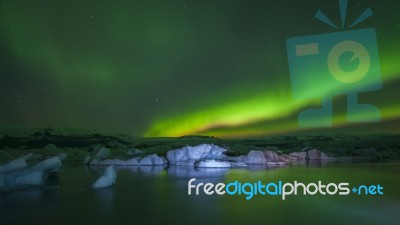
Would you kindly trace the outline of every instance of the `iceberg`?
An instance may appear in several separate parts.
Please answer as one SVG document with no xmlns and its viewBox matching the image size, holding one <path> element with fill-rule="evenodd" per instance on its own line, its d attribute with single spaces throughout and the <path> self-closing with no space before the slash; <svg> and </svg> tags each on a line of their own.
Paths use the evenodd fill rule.
<svg viewBox="0 0 400 225">
<path fill-rule="evenodd" d="M 84 165 L 88 165 L 97 164 L 98 161 L 108 158 L 110 154 L 110 149 L 104 147 L 98 146 L 96 147 L 95 147 L 91 155 L 87 155 L 84 159 L 82 163 Z M 95 161 L 94 163 L 92 162 Z"/>
<path fill-rule="evenodd" d="M 106 168 L 102 176 L 97 179 L 94 183 L 89 186 L 91 188 L 102 188 L 109 187 L 114 185 L 116 181 L 117 175 L 116 171 L 114 166 L 111 165 Z"/>
<path fill-rule="evenodd" d="M 302 159 L 306 159 L 307 155 L 307 152 L 292 152 L 294 153 L 290 153 L 289 156 L 293 157 L 299 160 Z"/>
<path fill-rule="evenodd" d="M 50 172 L 57 172 L 60 168 L 62 164 L 60 158 L 64 158 L 66 154 L 60 154 L 47 159 L 40 162 L 28 168 L 27 167 L 26 159 L 32 154 L 19 158 L 10 162 L 5 165 L 3 170 L 0 174 L 0 189 L 10 190 L 18 188 L 25 188 L 35 186 L 40 186 L 44 185 L 47 178 Z"/>
<path fill-rule="evenodd" d="M 0 173 L 0 190 L 12 190 L 12 189 L 28 187 L 35 186 L 39 186 L 44 185 L 45 181 L 47 177 L 47 172 L 43 170 L 21 169 L 23 170 L 18 170 L 10 172 L 4 173 Z"/>
<path fill-rule="evenodd" d="M 329 157 L 323 152 L 316 149 L 312 149 L 307 152 L 308 158 L 308 159 L 313 160 L 328 160 L 332 158 Z"/>
<path fill-rule="evenodd" d="M 187 166 L 194 167 L 197 161 L 198 160 L 191 159 L 189 160 L 176 162 L 174 165 L 179 166 Z"/>
<path fill-rule="evenodd" d="M 59 156 L 53 156 L 38 163 L 30 168 L 32 170 L 45 170 L 50 172 L 54 172 L 59 171 L 59 170 L 62 165 L 62 163 Z"/>
<path fill-rule="evenodd" d="M 168 162 L 173 165 L 182 165 L 182 164 L 190 166 L 194 166 L 195 162 L 198 161 L 205 160 L 218 159 L 225 156 L 223 153 L 227 151 L 227 150 L 216 145 L 210 144 L 201 144 L 196 146 L 186 146 L 182 148 L 168 151 L 167 156 Z"/>
<path fill-rule="evenodd" d="M 90 163 L 89 165 L 92 166 L 107 166 L 111 165 L 120 166 L 125 166 L 127 165 L 126 161 L 118 159 L 107 159 L 103 160 L 93 159 Z"/>
<path fill-rule="evenodd" d="M 247 165 L 284 165 L 288 164 L 288 159 L 284 156 L 280 155 L 273 151 L 266 150 L 262 151 L 256 150 L 251 150 L 246 156 L 242 157 L 237 157 L 237 161 L 235 162 L 240 162 L 244 163 Z"/>
<path fill-rule="evenodd" d="M 126 166 L 138 166 L 140 161 L 141 161 L 142 157 L 135 157 L 130 159 L 129 159 L 124 162 L 126 162 Z"/>
<path fill-rule="evenodd" d="M 247 167 L 247 165 L 245 163 L 241 162 L 229 162 L 231 167 L 235 168 L 236 167 Z"/>
<path fill-rule="evenodd" d="M 230 168 L 231 166 L 232 165 L 228 162 L 224 161 L 208 160 L 204 160 L 197 163 L 196 166 L 200 168 Z"/>
<path fill-rule="evenodd" d="M 308 159 L 311 160 L 330 160 L 334 158 L 332 158 L 327 156 L 324 152 L 320 151 L 317 149 L 311 149 L 307 151 L 297 152 L 290 153 L 289 156 L 296 158 L 296 160 Z"/>
<path fill-rule="evenodd" d="M 162 165 L 167 164 L 167 160 L 163 157 L 161 157 L 156 154 L 152 154 L 152 155 L 145 156 L 144 158 L 140 160 L 139 164 L 142 166 L 147 165 Z"/>
<path fill-rule="evenodd" d="M 47 177 L 47 173 L 43 170 L 28 170 L 28 171 L 17 174 L 19 175 L 15 177 L 15 184 L 19 186 L 25 185 L 34 186 L 39 186 L 43 185 Z"/>
<path fill-rule="evenodd" d="M 92 160 L 89 164 L 92 166 L 104 166 L 108 165 L 123 166 L 148 166 L 159 165 L 163 165 L 168 163 L 165 157 L 159 156 L 157 154 L 153 154 L 143 157 L 136 157 L 129 159 L 125 160 L 119 159 L 110 159 L 100 160 L 96 159 Z M 84 160 L 87 161 L 89 160 Z"/>
<path fill-rule="evenodd" d="M 25 168 L 28 165 L 26 161 L 32 154 L 33 153 L 31 153 L 27 155 L 16 159 L 9 162 L 5 164 L 0 166 L 0 173 L 8 172 L 14 170 Z"/>
</svg>

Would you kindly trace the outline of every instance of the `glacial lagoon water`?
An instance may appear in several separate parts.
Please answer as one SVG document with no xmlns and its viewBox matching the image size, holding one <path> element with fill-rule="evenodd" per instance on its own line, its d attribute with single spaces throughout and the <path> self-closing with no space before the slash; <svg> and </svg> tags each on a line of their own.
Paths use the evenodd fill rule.
<svg viewBox="0 0 400 225">
<path fill-rule="evenodd" d="M 95 190 L 84 188 L 101 174 L 105 167 L 97 167 L 93 168 L 75 165 L 64 165 L 57 178 L 44 188 L 10 192 L 0 196 L 0 225 L 17 224 L 66 225 L 89 224 L 214 224 L 319 224 L 328 225 L 332 224 L 395 225 L 400 224 L 400 163 L 329 163 L 325 165 L 300 165 L 274 168 L 254 167 L 247 169 L 196 169 L 189 167 L 117 167 L 118 173 L 117 183 L 114 187 Z M 362 185 L 381 184 L 384 188 L 384 196 L 359 196 L 355 195 L 343 196 L 325 196 L 321 195 L 307 196 L 290 196 L 284 201 L 278 196 L 266 196 L 258 195 L 247 201 L 244 196 L 216 195 L 187 196 L 187 183 L 190 178 L 195 178 L 200 182 L 226 183 L 238 180 L 242 182 L 255 182 L 259 180 L 266 182 L 277 181 L 292 182 L 297 181 L 305 183 L 321 181 L 325 183 L 334 182 L 348 182 L 352 185 Z"/>
</svg>

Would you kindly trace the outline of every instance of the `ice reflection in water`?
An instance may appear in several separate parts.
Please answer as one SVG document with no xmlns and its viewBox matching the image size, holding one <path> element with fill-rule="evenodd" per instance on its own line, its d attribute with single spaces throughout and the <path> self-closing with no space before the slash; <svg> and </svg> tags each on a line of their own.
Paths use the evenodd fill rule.
<svg viewBox="0 0 400 225">
<path fill-rule="evenodd" d="M 380 163 L 348 164 L 308 162 L 309 164 L 274 167 L 252 166 L 245 168 L 230 169 L 214 168 L 198 168 L 178 166 L 160 167 L 145 166 L 137 167 L 118 167 L 118 177 L 115 187 L 95 190 L 84 188 L 101 174 L 106 167 L 65 166 L 59 174 L 59 188 L 53 189 L 47 188 L 14 192 L 0 196 L 0 224 L 27 224 L 40 221 L 41 225 L 54 224 L 66 225 L 77 224 L 232 224 L 258 224 L 262 222 L 268 224 L 316 224 L 332 225 L 337 224 L 350 225 L 356 223 L 367 225 L 391 225 L 400 220 L 400 196 L 398 191 L 400 167 L 400 163 Z M 338 182 L 347 181 L 353 184 L 378 183 L 384 186 L 385 194 L 379 197 L 333 196 L 294 196 L 282 201 L 279 197 L 257 196 L 247 202 L 243 196 L 187 196 L 187 182 L 192 176 L 203 182 L 230 182 L 236 180 L 244 182 L 283 180 L 289 182 L 296 180 L 303 182 L 314 182 L 320 180 L 327 182 Z"/>
</svg>

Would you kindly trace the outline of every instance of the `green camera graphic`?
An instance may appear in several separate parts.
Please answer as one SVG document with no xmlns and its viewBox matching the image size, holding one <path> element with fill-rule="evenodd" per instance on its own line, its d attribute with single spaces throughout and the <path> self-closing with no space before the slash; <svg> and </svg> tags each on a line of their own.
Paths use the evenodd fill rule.
<svg viewBox="0 0 400 225">
<path fill-rule="evenodd" d="M 358 104 L 358 93 L 380 90 L 382 85 L 378 49 L 375 28 L 364 29 L 345 31 L 323 34 L 291 38 L 287 40 L 287 49 L 293 97 L 297 99 L 315 99 L 322 98 L 322 107 L 317 109 L 309 109 L 302 111 L 299 115 L 299 125 L 303 127 L 328 127 L 332 126 L 332 97 L 336 95 L 347 94 L 347 122 L 376 122 L 380 121 L 380 111 L 376 106 L 368 104 Z M 337 29 L 337 26 L 332 23 L 321 11 L 317 11 L 316 18 Z M 354 26 L 372 15 L 372 11 L 369 7 L 350 27 Z M 344 27 L 344 23 L 347 4 L 347 0 L 339 0 L 342 18 L 342 27 Z"/>
</svg>

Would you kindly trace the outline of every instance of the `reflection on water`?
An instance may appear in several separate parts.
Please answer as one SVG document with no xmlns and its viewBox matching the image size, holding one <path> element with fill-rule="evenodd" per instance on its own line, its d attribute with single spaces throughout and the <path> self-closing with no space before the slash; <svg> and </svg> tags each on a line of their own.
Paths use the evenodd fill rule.
<svg viewBox="0 0 400 225">
<path fill-rule="evenodd" d="M 115 199 L 115 189 L 111 187 L 107 187 L 109 188 L 92 189 L 95 194 L 97 198 L 97 199 L 96 203 L 102 206 L 104 210 L 103 209 L 102 214 L 106 213 L 109 216 L 107 217 L 111 217 L 113 215 L 111 213 L 114 207 Z"/>
<path fill-rule="evenodd" d="M 117 170 L 127 170 L 136 173 L 153 174 L 153 175 L 158 174 L 162 172 L 163 172 L 166 167 L 167 166 L 162 166 L 158 165 L 156 166 L 133 166 L 121 167 L 117 167 Z"/>
<path fill-rule="evenodd" d="M 54 180 L 50 187 L 12 192 L 0 196 L 0 224 L 31 224 L 35 221 L 40 224 L 66 224 L 70 225 L 81 224 L 245 224 L 261 223 L 266 224 L 372 224 L 395 225 L 400 219 L 400 193 L 398 192 L 400 163 L 335 164 L 310 161 L 304 164 L 281 167 L 263 167 L 257 166 L 246 168 L 229 169 L 217 168 L 197 168 L 181 166 L 155 166 L 117 167 L 118 173 L 117 183 L 114 187 L 95 190 L 84 188 L 103 172 L 105 167 L 66 166 L 59 174 L 58 180 Z M 248 201 L 242 196 L 227 196 L 187 195 L 187 181 L 192 178 L 213 183 L 238 180 L 242 182 L 255 182 L 259 180 L 264 182 L 277 181 L 291 182 L 295 180 L 306 183 L 320 180 L 325 183 L 347 181 L 354 185 L 367 184 L 382 184 L 385 194 L 382 196 L 290 196 L 283 202 L 279 196 L 256 196 Z"/>
<path fill-rule="evenodd" d="M 333 160 L 309 160 L 303 159 L 305 160 L 300 160 L 291 162 L 293 166 L 294 165 L 313 167 L 323 167 L 327 165 L 328 164 L 333 162 Z"/>
<path fill-rule="evenodd" d="M 220 178 L 224 177 L 229 170 L 228 168 L 197 168 L 185 166 L 170 166 L 167 170 L 167 175 L 172 177 L 187 178 Z"/>
</svg>

